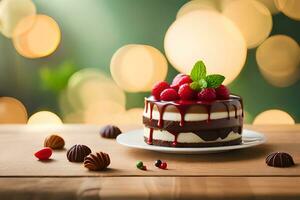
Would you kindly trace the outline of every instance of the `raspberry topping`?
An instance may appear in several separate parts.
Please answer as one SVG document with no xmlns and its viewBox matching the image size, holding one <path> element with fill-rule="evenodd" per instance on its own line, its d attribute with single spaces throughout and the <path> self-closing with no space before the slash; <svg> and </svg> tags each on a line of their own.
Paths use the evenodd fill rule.
<svg viewBox="0 0 300 200">
<path fill-rule="evenodd" d="M 162 92 L 160 95 L 160 99 L 166 101 L 171 101 L 179 99 L 179 96 L 177 92 L 175 92 L 177 91 L 171 88 L 167 88 L 169 89 L 166 89 L 163 91 Z"/>
<path fill-rule="evenodd" d="M 180 99 L 185 100 L 191 100 L 195 98 L 197 93 L 193 90 L 190 88 L 189 83 L 186 83 L 182 85 L 179 88 L 178 93 L 180 97 Z"/>
<path fill-rule="evenodd" d="M 160 100 L 160 96 L 162 92 L 163 91 L 168 88 L 170 88 L 170 86 L 167 82 L 163 81 L 157 83 L 153 86 L 152 91 L 152 95 L 156 98 L 154 99 Z"/>
<path fill-rule="evenodd" d="M 206 89 L 202 89 L 198 94 L 198 99 L 204 101 L 212 101 L 216 99 L 216 93 L 215 89 L 211 88 L 204 88 Z"/>
<path fill-rule="evenodd" d="M 180 86 L 186 83 L 191 83 L 193 82 L 191 78 L 190 77 L 190 76 L 182 74 L 178 74 L 173 80 L 172 84 L 171 85 L 171 86 L 173 89 L 178 90 Z"/>
<path fill-rule="evenodd" d="M 222 85 L 221 85 L 217 88 L 216 89 L 217 98 L 220 99 L 224 100 L 229 99 L 230 91 L 226 86 Z"/>
</svg>

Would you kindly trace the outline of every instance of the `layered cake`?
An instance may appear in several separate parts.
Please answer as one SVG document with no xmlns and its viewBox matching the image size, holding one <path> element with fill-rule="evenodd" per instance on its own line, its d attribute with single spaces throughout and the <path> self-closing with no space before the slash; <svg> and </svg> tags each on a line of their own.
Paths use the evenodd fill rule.
<svg viewBox="0 0 300 200">
<path fill-rule="evenodd" d="M 230 94 L 229 89 L 221 83 L 225 80 L 224 76 L 216 74 L 210 75 L 206 75 L 206 69 L 204 63 L 200 61 L 195 64 L 190 75 L 179 74 L 174 79 L 171 85 L 166 82 L 160 82 L 155 85 L 152 90 L 152 96 L 145 98 L 145 107 L 143 115 L 144 131 L 144 141 L 150 145 L 176 147 L 205 147 L 235 145 L 240 144 L 242 140 L 243 118 L 243 107 L 242 98 L 236 95 Z"/>
</svg>

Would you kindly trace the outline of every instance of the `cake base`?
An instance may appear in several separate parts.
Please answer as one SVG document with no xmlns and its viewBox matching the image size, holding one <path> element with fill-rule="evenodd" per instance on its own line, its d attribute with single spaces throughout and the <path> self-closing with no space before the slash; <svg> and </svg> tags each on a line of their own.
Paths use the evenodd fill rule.
<svg viewBox="0 0 300 200">
<path fill-rule="evenodd" d="M 237 145 L 241 144 L 242 140 L 242 138 L 237 138 L 239 139 L 236 139 L 228 141 L 215 142 L 199 143 L 177 143 L 176 145 L 176 149 L 177 147 L 181 148 L 196 147 L 211 147 L 226 146 Z M 153 139 L 151 145 L 159 146 L 174 147 L 174 146 L 173 142 L 158 140 Z M 147 143 L 149 138 L 145 137 L 144 138 L 145 143 Z"/>
</svg>

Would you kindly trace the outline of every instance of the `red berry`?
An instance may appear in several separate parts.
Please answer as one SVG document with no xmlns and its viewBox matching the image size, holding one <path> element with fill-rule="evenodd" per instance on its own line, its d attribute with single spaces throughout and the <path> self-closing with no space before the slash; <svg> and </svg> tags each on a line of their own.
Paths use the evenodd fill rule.
<svg viewBox="0 0 300 200">
<path fill-rule="evenodd" d="M 166 162 L 162 162 L 159 168 L 162 169 L 167 169 L 167 163 Z"/>
<path fill-rule="evenodd" d="M 163 91 L 162 92 L 160 96 L 160 99 L 166 101 L 171 101 L 179 99 L 179 96 L 177 92 L 175 92 L 177 91 L 171 88 L 168 89 L 166 89 Z"/>
<path fill-rule="evenodd" d="M 168 88 L 170 88 L 170 86 L 167 82 L 163 81 L 157 83 L 153 86 L 152 91 L 152 95 L 158 100 L 160 99 L 160 95 L 162 92 L 163 91 Z"/>
<path fill-rule="evenodd" d="M 49 159 L 52 154 L 52 149 L 48 147 L 44 148 L 38 151 L 34 154 L 39 160 L 45 160 Z"/>
<path fill-rule="evenodd" d="M 222 85 L 221 85 L 217 88 L 216 89 L 216 94 L 218 99 L 223 99 L 221 100 L 229 99 L 230 91 L 226 86 Z"/>
<path fill-rule="evenodd" d="M 178 74 L 173 80 L 172 84 L 171 85 L 171 86 L 173 89 L 178 90 L 180 86 L 186 83 L 191 83 L 193 82 L 191 78 L 190 77 L 190 76 L 182 74 Z"/>
<path fill-rule="evenodd" d="M 202 89 L 198 94 L 198 99 L 204 101 L 212 101 L 216 99 L 216 93 L 215 89 L 211 88 L 204 88 L 206 89 Z"/>
<path fill-rule="evenodd" d="M 147 168 L 144 164 L 141 168 L 141 170 L 142 170 L 146 171 L 147 169 Z"/>
<path fill-rule="evenodd" d="M 182 85 L 179 88 L 178 93 L 181 99 L 184 100 L 191 100 L 195 98 L 196 96 L 196 92 L 190 88 L 190 87 L 189 83 L 186 83 Z"/>
</svg>

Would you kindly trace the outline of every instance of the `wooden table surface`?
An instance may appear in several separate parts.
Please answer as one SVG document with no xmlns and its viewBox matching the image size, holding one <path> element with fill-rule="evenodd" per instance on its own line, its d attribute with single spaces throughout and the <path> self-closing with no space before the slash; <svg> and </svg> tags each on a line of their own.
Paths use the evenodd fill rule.
<svg viewBox="0 0 300 200">
<path fill-rule="evenodd" d="M 285 151 L 292 155 L 296 163 L 300 163 L 300 125 L 252 126 L 246 126 L 246 128 L 259 131 L 265 134 L 267 138 L 267 143 L 256 147 L 223 153 L 203 155 L 177 155 L 132 149 L 118 145 L 114 139 L 103 139 L 99 135 L 100 126 L 68 125 L 58 127 L 22 126 L 0 126 L 0 199 L 120 199 L 151 199 L 155 198 L 164 199 L 198 199 L 202 198 L 207 199 L 300 199 L 300 164 L 290 168 L 273 168 L 265 165 L 265 157 L 270 153 L 276 151 Z M 82 164 L 67 162 L 65 150 L 78 143 L 87 145 L 94 151 L 105 151 L 111 156 L 111 164 L 108 170 L 100 172 L 91 172 L 85 169 Z M 38 161 L 32 154 L 42 147 L 44 138 L 51 133 L 59 133 L 66 140 L 66 149 L 59 151 L 54 151 L 51 161 L 45 162 Z M 168 170 L 159 170 L 152 165 L 157 158 L 168 162 Z M 137 170 L 134 163 L 138 160 L 142 160 L 148 167 L 147 171 Z M 123 127 L 123 131 L 129 128 Z"/>
</svg>

